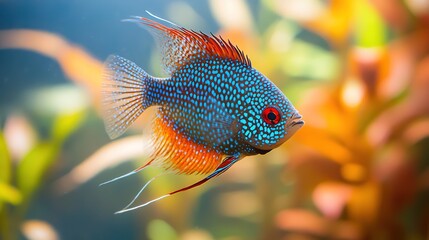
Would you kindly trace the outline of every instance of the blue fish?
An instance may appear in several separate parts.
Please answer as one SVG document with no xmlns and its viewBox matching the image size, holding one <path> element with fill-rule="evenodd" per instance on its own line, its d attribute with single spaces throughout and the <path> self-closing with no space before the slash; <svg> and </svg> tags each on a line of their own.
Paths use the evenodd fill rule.
<svg viewBox="0 0 429 240">
<path fill-rule="evenodd" d="M 154 36 L 161 49 L 163 67 L 170 77 L 158 78 L 151 76 L 133 62 L 118 56 L 112 55 L 105 61 L 105 79 L 103 85 L 103 102 L 106 131 L 112 139 L 121 135 L 148 107 L 156 106 L 157 112 L 153 125 L 153 154 L 145 165 L 127 174 L 107 182 L 111 182 L 138 172 L 150 165 L 162 166 L 165 171 L 180 174 L 204 174 L 208 176 L 196 183 L 135 207 L 129 208 L 146 186 L 156 178 L 151 179 L 128 206 L 117 213 L 133 210 L 172 195 L 198 186 L 228 170 L 232 165 L 244 157 L 259 154 L 265 154 L 282 144 L 304 125 L 302 117 L 283 93 L 269 79 L 252 67 L 251 61 L 237 46 L 219 36 L 192 31 L 148 13 L 156 20 L 140 17 L 127 20 L 141 25 L 150 31 Z"/>
</svg>

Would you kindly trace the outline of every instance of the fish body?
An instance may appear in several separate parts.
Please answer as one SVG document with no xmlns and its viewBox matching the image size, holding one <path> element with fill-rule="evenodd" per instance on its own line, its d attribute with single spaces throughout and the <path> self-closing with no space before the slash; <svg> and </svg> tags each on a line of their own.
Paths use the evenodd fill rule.
<svg viewBox="0 0 429 240">
<path fill-rule="evenodd" d="M 268 106 L 276 106 L 286 115 L 284 122 L 295 113 L 289 102 L 275 85 L 255 69 L 236 61 L 225 59 L 213 58 L 211 59 L 197 60 L 187 64 L 175 72 L 171 78 L 154 81 L 148 90 L 151 104 L 161 106 L 161 115 L 174 125 L 174 129 L 192 139 L 196 144 L 200 144 L 213 149 L 226 155 L 254 155 L 265 151 L 266 147 L 275 145 L 288 133 L 282 122 L 275 126 L 264 123 L 260 113 Z"/>
<path fill-rule="evenodd" d="M 158 111 L 154 121 L 153 147 L 155 152 L 147 163 L 133 172 L 137 172 L 149 165 L 161 165 L 166 169 L 177 173 L 192 174 L 210 174 L 198 183 L 163 196 L 167 196 L 197 186 L 222 173 L 243 157 L 258 154 L 264 154 L 279 146 L 294 134 L 303 124 L 301 117 L 288 99 L 269 79 L 252 67 L 249 58 L 237 47 L 219 37 L 206 35 L 183 28 L 156 17 L 172 26 L 167 26 L 146 18 L 138 17 L 130 21 L 136 22 L 147 28 L 155 37 L 161 48 L 163 67 L 170 76 L 166 78 L 156 78 L 149 75 L 134 63 L 119 56 L 110 56 L 105 64 L 104 100 L 106 129 L 110 137 L 114 138 L 122 134 L 133 121 L 148 107 L 156 106 Z M 151 201 L 138 207 L 144 206 L 152 202 Z"/>
</svg>

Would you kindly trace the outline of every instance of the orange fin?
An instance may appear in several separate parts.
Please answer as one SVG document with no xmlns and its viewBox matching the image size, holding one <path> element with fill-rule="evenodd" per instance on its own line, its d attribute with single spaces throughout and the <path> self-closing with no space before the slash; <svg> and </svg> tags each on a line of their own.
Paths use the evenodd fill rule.
<svg viewBox="0 0 429 240">
<path fill-rule="evenodd" d="M 219 165 L 225 157 L 223 154 L 196 143 L 176 130 L 173 129 L 173 124 L 169 122 L 161 116 L 158 116 L 154 122 L 154 138 L 153 140 L 155 149 L 152 158 L 153 163 L 160 164 L 167 170 L 171 170 L 174 172 L 182 174 L 205 174 L 213 172 Z"/>
</svg>

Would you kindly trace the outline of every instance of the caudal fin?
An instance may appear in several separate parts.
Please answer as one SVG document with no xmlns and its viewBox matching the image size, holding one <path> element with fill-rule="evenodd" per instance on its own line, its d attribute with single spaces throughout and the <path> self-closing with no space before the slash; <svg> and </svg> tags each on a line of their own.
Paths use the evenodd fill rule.
<svg viewBox="0 0 429 240">
<path fill-rule="evenodd" d="M 150 102 L 146 98 L 146 90 L 147 82 L 152 78 L 145 71 L 132 62 L 119 56 L 112 55 L 109 56 L 104 65 L 104 80 L 102 88 L 102 92 L 103 114 L 106 130 L 110 138 L 113 139 L 123 134 L 126 130 L 146 108 L 150 106 Z"/>
</svg>

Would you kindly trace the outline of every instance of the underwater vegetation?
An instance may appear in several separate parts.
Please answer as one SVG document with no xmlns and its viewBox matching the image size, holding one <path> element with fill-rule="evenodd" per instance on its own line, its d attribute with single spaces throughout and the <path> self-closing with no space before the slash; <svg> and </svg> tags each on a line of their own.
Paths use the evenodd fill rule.
<svg viewBox="0 0 429 240">
<path fill-rule="evenodd" d="M 127 214 L 113 215 L 114 211 L 130 201 L 141 186 L 158 173 L 155 169 L 147 169 L 131 179 L 122 180 L 107 187 L 96 187 L 101 183 L 145 162 L 149 153 L 143 146 L 149 142 L 150 117 L 153 112 L 145 112 L 126 136 L 110 143 L 104 132 L 101 116 L 100 98 L 102 75 L 102 60 L 108 55 L 95 57 L 90 48 L 85 49 L 71 37 L 34 29 L 6 29 L 0 31 L 0 54 L 16 54 L 15 50 L 24 50 L 53 59 L 68 81 L 58 85 L 29 89 L 21 103 L 1 102 L 0 167 L 0 239 L 80 239 L 213 239 L 427 239 L 429 234 L 429 1 L 372 0 L 332 1 L 304 0 L 300 1 L 278 0 L 245 1 L 235 0 L 213 0 L 200 9 L 189 2 L 173 2 L 165 6 L 166 18 L 185 26 L 204 30 L 208 16 L 198 13 L 206 8 L 219 26 L 217 33 L 237 45 L 250 57 L 253 66 L 270 79 L 289 97 L 305 120 L 305 125 L 287 143 L 267 154 L 245 158 L 220 177 L 206 185 Z M 137 201 L 145 202 L 193 181 L 179 176 L 167 175 L 152 183 Z M 158 54 L 152 51 L 152 71 L 160 73 Z M 142 33 L 131 37 L 142 43 L 152 41 Z M 6 94 L 11 83 L 1 80 L 2 94 Z M 114 16 L 117 21 L 128 16 Z"/>
</svg>

